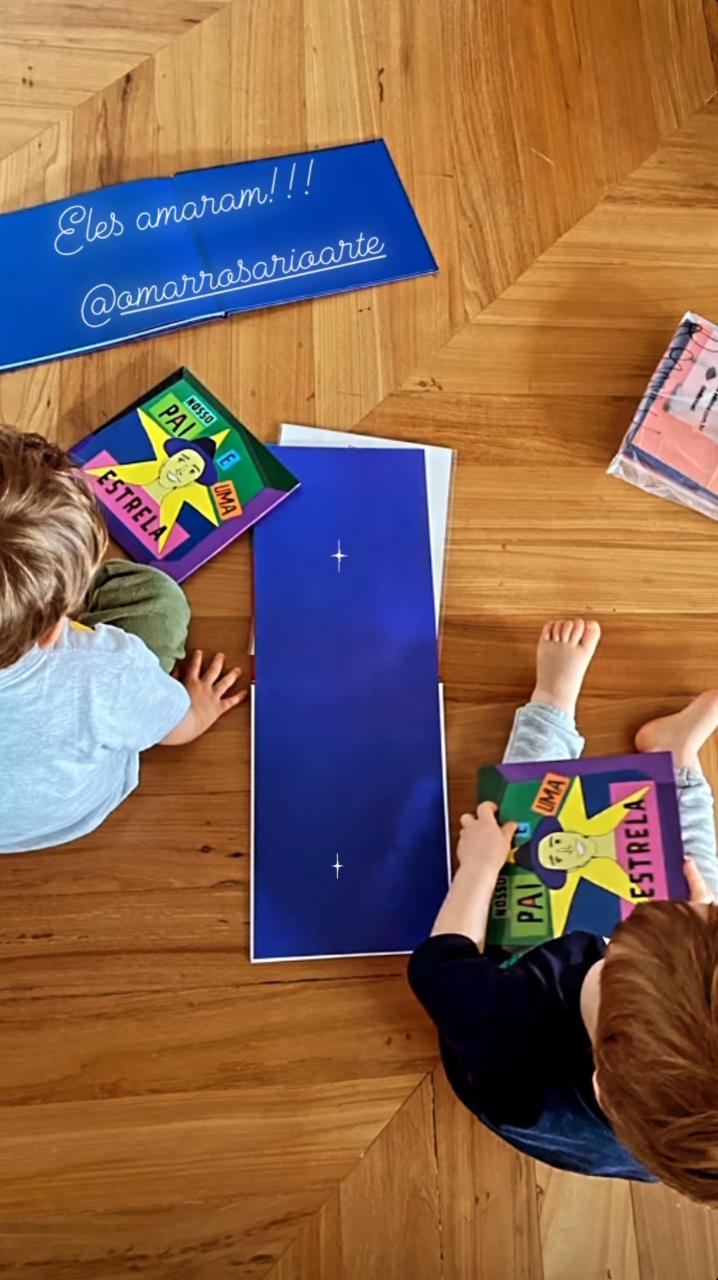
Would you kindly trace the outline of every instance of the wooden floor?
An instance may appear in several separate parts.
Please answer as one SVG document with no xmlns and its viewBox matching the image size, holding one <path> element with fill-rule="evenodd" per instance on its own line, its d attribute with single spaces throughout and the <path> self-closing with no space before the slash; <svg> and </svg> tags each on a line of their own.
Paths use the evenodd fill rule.
<svg viewBox="0 0 718 1280">
<path fill-rule="evenodd" d="M 283 419 L 427 440 L 459 450 L 441 655 L 447 688 L 452 817 L 471 804 L 476 764 L 497 757 L 515 705 L 529 691 L 534 634 L 546 615 L 597 615 L 606 631 L 581 714 L 593 751 L 624 748 L 640 720 L 718 681 L 718 526 L 606 477 L 605 470 L 669 333 L 687 307 L 718 320 L 718 115 L 714 0 L 403 0 L 119 0 L 102 4 L 5 0 L 0 9 L 0 208 L 8 209 L 142 175 L 384 135 L 440 262 L 439 276 L 262 313 L 0 378 L 0 418 L 72 442 L 184 361 L 268 440 Z M 0 860 L 0 1276 L 9 1280 L 470 1280 L 713 1280 L 718 1272 L 718 1218 L 664 1191 L 562 1176 L 513 1153 L 460 1110 L 437 1067 L 434 1033 L 405 986 L 403 961 L 382 959 L 252 968 L 247 961 L 248 718 L 243 709 L 194 746 L 146 758 L 141 789 L 97 834 L 73 849 Z M 197 642 L 241 657 L 250 634 L 249 544 L 231 548 L 189 582 Z M 718 753 L 705 760 L 718 783 Z"/>
</svg>

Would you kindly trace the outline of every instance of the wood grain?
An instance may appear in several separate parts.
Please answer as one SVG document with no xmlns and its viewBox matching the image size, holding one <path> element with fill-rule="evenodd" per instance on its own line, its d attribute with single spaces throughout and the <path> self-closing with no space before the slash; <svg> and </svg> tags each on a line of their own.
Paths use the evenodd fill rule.
<svg viewBox="0 0 718 1280">
<path fill-rule="evenodd" d="M 640 1274 L 630 1188 L 628 1183 L 609 1179 L 581 1178 L 537 1164 L 536 1175 L 539 1198 L 539 1214 L 544 1280 L 575 1280 L 577 1262 L 580 1258 L 581 1280 L 639 1280 Z"/>
<path fill-rule="evenodd" d="M 231 1276 L 259 1277 L 285 1248 L 309 1214 L 316 1211 L 420 1081 L 416 1076 L 365 1081 L 359 1101 L 351 1084 L 224 1089 L 196 1095 L 187 1077 L 188 1089 L 163 1097 L 125 1098 L 2 1109 L 0 1145 L 0 1262 L 7 1276 L 39 1275 L 44 1280 L 66 1275 L 76 1280 L 104 1280 L 140 1272 L 177 1278 L 200 1273 L 223 1280 Z M 288 1150 L 284 1137 L 291 1123 L 297 1137 Z M 106 1215 L 108 1202 L 114 1205 L 112 1217 Z"/>
<path fill-rule="evenodd" d="M 482 1126 L 466 1111 L 451 1090 L 442 1070 L 434 1074 L 437 1146 L 446 1280 L 463 1280 L 467 1276 L 480 1276 L 490 1280 L 544 1280 L 534 1162 L 521 1156 Z"/>
<path fill-rule="evenodd" d="M 715 1211 L 690 1203 L 663 1186 L 644 1186 L 634 1185 L 631 1191 L 635 1221 L 641 1280 L 665 1280 L 680 1260 L 681 1276 L 688 1280 L 701 1280 L 705 1277 L 713 1278 L 718 1268 L 718 1220 Z"/>
<path fill-rule="evenodd" d="M 383 5 L 380 0 L 164 0 L 141 9 L 134 0 L 96 5 L 5 1 L 0 32 L 0 211 L 142 176 L 384 135 L 440 265 L 438 276 L 244 316 L 0 378 L 0 419 L 71 444 L 184 362 L 267 440 L 283 419 L 436 442 L 458 450 L 442 637 L 452 817 L 473 803 L 476 764 L 500 755 L 515 705 L 530 692 L 535 635 L 547 613 L 594 612 L 605 626 L 601 654 L 589 676 L 581 723 L 595 752 L 626 748 L 639 722 L 715 681 L 715 529 L 707 521 L 640 494 L 603 474 L 680 309 L 690 305 L 718 317 L 714 181 L 718 136 L 709 11 L 693 0 L 464 0 Z M 284 1280 L 551 1280 L 565 1276 L 665 1280 L 717 1271 L 712 1224 L 666 1197 L 604 1185 L 595 1195 L 596 1239 L 583 1240 L 589 1186 L 537 1170 L 464 1113 L 438 1072 L 434 1031 L 406 989 L 403 957 L 256 967 L 248 964 L 248 715 L 245 707 L 185 751 L 149 753 L 140 789 L 99 831 L 77 846 L 0 861 L 0 1273 L 9 1280 L 224 1280 L 230 1276 Z M 251 555 L 245 539 L 188 582 L 195 641 L 246 662 L 251 613 Z M 718 779 L 718 754 L 706 752 L 708 776 Z"/>
<path fill-rule="evenodd" d="M 268 1274 L 267 1280 L 406 1280 L 409 1276 L 426 1280 L 443 1280 L 445 1273 L 438 1198 L 437 1157 L 434 1141 L 432 1077 L 427 1076 L 361 1161 Z M 368 1222 L 367 1209 L 374 1210 Z"/>
<path fill-rule="evenodd" d="M 664 134 L 682 124 L 687 115 L 714 92 L 715 84 L 701 8 L 690 0 L 651 4 L 606 0 L 601 5 L 532 0 L 526 5 L 472 3 L 446 5 L 446 57 L 454 72 L 449 81 L 451 134 L 461 212 L 462 261 L 467 311 L 472 317 L 499 294 L 551 243 L 604 196 L 610 185 L 644 159 Z M 537 74 L 541 67 L 551 67 L 550 76 Z M 665 58 L 669 47 L 677 56 Z"/>
<path fill-rule="evenodd" d="M 33 0 L 30 6 L 22 0 L 3 0 L 0 29 L 0 157 L 8 154 L 55 125 L 69 122 L 73 108 L 127 73 L 177 35 L 207 18 L 228 0 L 154 0 L 150 6 L 135 0 L 105 0 L 99 5 L 83 0 Z"/>
</svg>

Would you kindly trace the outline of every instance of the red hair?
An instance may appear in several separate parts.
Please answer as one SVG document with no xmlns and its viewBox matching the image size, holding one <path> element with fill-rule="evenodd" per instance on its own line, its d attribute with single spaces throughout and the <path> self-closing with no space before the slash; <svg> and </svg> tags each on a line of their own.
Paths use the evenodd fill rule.
<svg viewBox="0 0 718 1280">
<path fill-rule="evenodd" d="M 641 905 L 616 929 L 601 973 L 601 991 L 594 1051 L 601 1105 L 622 1142 L 652 1172 L 674 1189 L 705 1204 L 718 1205 L 718 906 L 693 907 L 686 903 L 659 902 Z"/>
</svg>

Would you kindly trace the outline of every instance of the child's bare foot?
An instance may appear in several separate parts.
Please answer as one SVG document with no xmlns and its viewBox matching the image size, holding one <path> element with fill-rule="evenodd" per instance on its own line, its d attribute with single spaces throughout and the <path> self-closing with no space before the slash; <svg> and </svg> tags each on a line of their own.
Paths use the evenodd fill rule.
<svg viewBox="0 0 718 1280">
<path fill-rule="evenodd" d="M 594 654 L 601 634 L 598 621 L 573 620 L 548 622 L 544 627 L 538 644 L 536 685 L 530 701 L 549 704 L 562 709 L 573 717 L 575 713 L 576 703 L 587 669 Z"/>
<path fill-rule="evenodd" d="M 671 751 L 676 767 L 700 768 L 698 754 L 703 745 L 718 727 L 718 688 L 700 694 L 678 713 L 655 719 L 647 723 L 638 731 L 635 741 L 637 749 L 642 752 Z"/>
</svg>

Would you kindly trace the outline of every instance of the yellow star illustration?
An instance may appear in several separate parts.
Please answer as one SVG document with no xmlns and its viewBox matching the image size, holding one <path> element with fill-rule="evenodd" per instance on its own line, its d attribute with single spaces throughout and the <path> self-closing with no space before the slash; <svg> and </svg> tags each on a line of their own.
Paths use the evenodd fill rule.
<svg viewBox="0 0 718 1280">
<path fill-rule="evenodd" d="M 614 831 L 630 812 L 630 807 L 640 802 L 651 789 L 647 786 L 641 787 L 621 801 L 615 803 L 589 818 L 587 814 L 581 778 L 577 776 L 572 783 L 560 813 L 559 819 L 564 829 L 577 831 L 586 835 L 603 835 Z"/>
<path fill-rule="evenodd" d="M 184 450 L 169 458 L 165 447 L 168 440 L 180 439 L 165 431 L 141 409 L 137 409 L 139 418 L 154 455 L 152 460 L 117 465 L 113 468 L 117 477 L 127 483 L 144 488 L 158 504 L 160 523 L 165 526 L 157 546 L 161 553 L 186 503 L 192 506 L 213 525 L 217 526 L 220 522 L 215 510 L 209 487 L 198 482 L 205 460 L 190 438 L 186 441 Z M 205 439 L 211 439 L 218 447 L 230 433 L 228 428 Z M 89 474 L 100 475 L 105 473 L 107 467 L 87 469 Z"/>
</svg>

